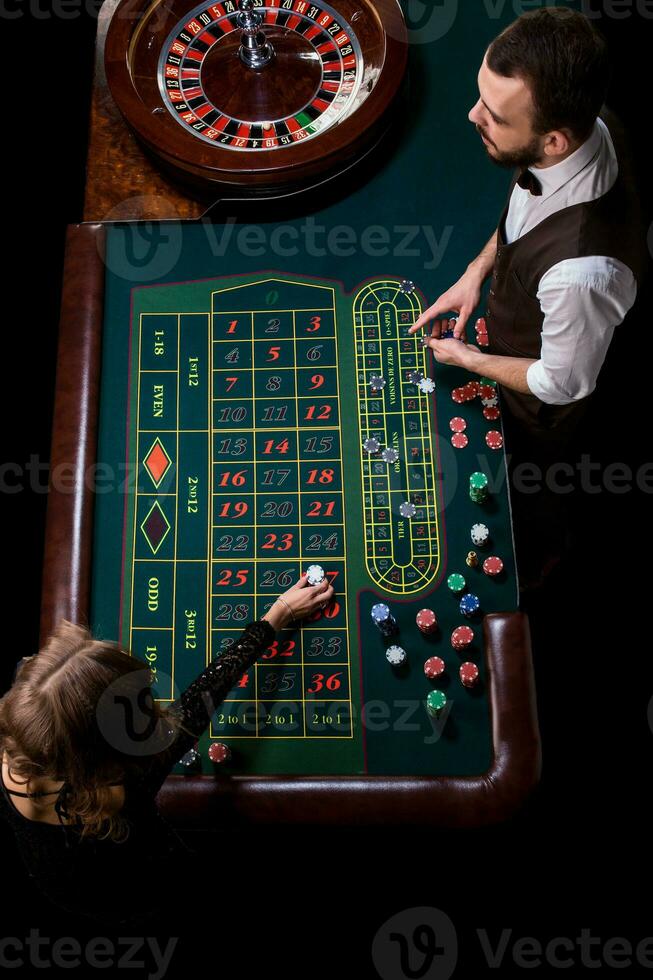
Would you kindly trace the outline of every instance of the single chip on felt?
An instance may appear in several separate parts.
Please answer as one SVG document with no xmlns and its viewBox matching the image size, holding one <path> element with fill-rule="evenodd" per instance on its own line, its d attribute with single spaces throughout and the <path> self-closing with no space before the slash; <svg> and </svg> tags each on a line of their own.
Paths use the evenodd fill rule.
<svg viewBox="0 0 653 980">
<path fill-rule="evenodd" d="M 379 375 L 371 375 L 369 381 L 370 387 L 375 390 L 379 390 L 383 389 L 386 385 L 386 379 Z"/>
<path fill-rule="evenodd" d="M 399 460 L 399 452 L 395 448 L 391 447 L 385 447 L 381 453 L 381 459 L 385 462 L 389 464 L 393 464 Z"/>
<path fill-rule="evenodd" d="M 401 647 L 397 645 L 391 645 L 386 650 L 386 658 L 392 666 L 399 666 L 406 662 L 407 658 L 406 651 Z"/>
<path fill-rule="evenodd" d="M 410 518 L 414 517 L 417 511 L 416 505 L 409 501 L 401 502 L 399 509 L 401 516 L 406 518 Z"/>
<path fill-rule="evenodd" d="M 431 378 L 423 377 L 418 383 L 419 390 L 423 393 L 432 393 L 435 389 L 435 382 Z"/>
<path fill-rule="evenodd" d="M 463 432 L 467 426 L 467 422 L 461 417 L 455 417 L 450 420 L 449 426 L 452 432 L 458 433 L 459 432 Z"/>
<path fill-rule="evenodd" d="M 190 748 L 179 760 L 180 764 L 186 767 L 190 767 L 198 762 L 200 758 L 200 754 L 196 748 Z"/>
<path fill-rule="evenodd" d="M 478 681 L 479 675 L 479 670 L 476 664 L 469 662 L 464 662 L 459 669 L 459 674 L 462 685 L 468 688 L 474 687 Z"/>
<path fill-rule="evenodd" d="M 486 433 L 485 440 L 489 448 L 496 450 L 501 449 L 503 445 L 503 435 L 497 430 L 491 430 Z"/>
<path fill-rule="evenodd" d="M 453 648 L 457 650 L 465 649 L 470 646 L 474 639 L 474 632 L 472 628 L 466 625 L 462 625 L 454 629 L 451 636 L 451 643 Z"/>
<path fill-rule="evenodd" d="M 413 281 L 405 279 L 400 284 L 399 288 L 401 292 L 406 294 L 414 292 L 415 288 L 415 285 Z"/>
<path fill-rule="evenodd" d="M 424 673 L 427 678 L 431 679 L 435 679 L 439 677 L 444 673 L 445 665 L 443 659 L 437 656 L 434 656 L 427 659 L 424 664 Z"/>
<path fill-rule="evenodd" d="M 504 564 L 501 558 L 497 556 L 488 556 L 483 563 L 483 570 L 485 574 L 492 577 L 500 574 L 503 570 Z"/>
<path fill-rule="evenodd" d="M 452 434 L 451 442 L 454 448 L 459 449 L 465 448 L 468 444 L 469 440 L 466 434 L 461 432 Z"/>
<path fill-rule="evenodd" d="M 365 452 L 372 454 L 376 453 L 380 450 L 380 445 L 379 440 L 374 437 L 369 437 L 364 440 L 363 444 L 363 448 Z"/>
<path fill-rule="evenodd" d="M 454 402 L 460 404 L 466 401 L 466 398 L 462 388 L 458 387 L 453 389 L 451 395 Z"/>
<path fill-rule="evenodd" d="M 424 377 L 423 371 L 417 370 L 412 370 L 408 375 L 408 380 L 414 384 L 418 384 Z"/>
<path fill-rule="evenodd" d="M 453 592 L 462 592 L 465 588 L 466 583 L 463 575 L 459 573 L 451 573 L 447 579 L 447 587 Z"/>
<path fill-rule="evenodd" d="M 319 564 L 311 564 L 306 570 L 307 580 L 309 585 L 314 586 L 323 582 L 326 576 L 324 569 Z"/>
<path fill-rule="evenodd" d="M 214 742 L 209 746 L 208 753 L 209 759 L 216 764 L 223 764 L 229 761 L 231 757 L 231 750 L 225 743 L 219 742 Z"/>
<path fill-rule="evenodd" d="M 500 416 L 500 409 L 496 406 L 487 406 L 483 408 L 483 415 L 486 420 L 491 421 L 496 421 Z"/>
</svg>

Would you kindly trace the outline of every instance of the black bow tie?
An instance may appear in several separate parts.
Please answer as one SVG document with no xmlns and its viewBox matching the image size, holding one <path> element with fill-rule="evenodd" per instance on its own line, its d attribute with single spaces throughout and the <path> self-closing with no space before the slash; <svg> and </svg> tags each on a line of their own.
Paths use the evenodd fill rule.
<svg viewBox="0 0 653 980">
<path fill-rule="evenodd" d="M 541 184 L 539 180 L 528 168 L 524 168 L 521 172 L 517 180 L 518 185 L 522 188 L 529 191 L 533 196 L 541 196 L 542 192 Z"/>
</svg>

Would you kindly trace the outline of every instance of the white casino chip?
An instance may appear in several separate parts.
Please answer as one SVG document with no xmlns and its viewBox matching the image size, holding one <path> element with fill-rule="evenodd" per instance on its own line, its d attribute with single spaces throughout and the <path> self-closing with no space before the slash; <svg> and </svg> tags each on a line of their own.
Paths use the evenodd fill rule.
<svg viewBox="0 0 653 980">
<path fill-rule="evenodd" d="M 307 579 L 309 585 L 314 586 L 319 584 L 325 580 L 325 571 L 320 565 L 314 564 L 308 567 L 306 571 Z"/>
</svg>

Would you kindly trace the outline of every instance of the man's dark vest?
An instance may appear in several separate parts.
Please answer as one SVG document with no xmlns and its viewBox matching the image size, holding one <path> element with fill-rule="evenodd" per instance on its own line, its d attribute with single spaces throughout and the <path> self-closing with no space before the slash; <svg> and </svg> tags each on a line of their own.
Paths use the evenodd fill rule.
<svg viewBox="0 0 653 980">
<path fill-rule="evenodd" d="M 514 356 L 538 359 L 541 353 L 543 315 L 536 295 L 542 277 L 552 266 L 566 259 L 596 255 L 608 256 L 620 260 L 640 279 L 643 259 L 643 235 L 639 210 L 630 173 L 623 164 L 626 158 L 615 137 L 617 130 L 611 119 L 610 128 L 619 164 L 619 176 L 610 190 L 595 201 L 573 205 L 554 213 L 511 244 L 506 243 L 505 226 L 510 198 L 517 176 L 513 180 L 506 205 L 499 224 L 495 265 L 488 301 L 487 321 L 491 354 Z M 520 394 L 501 386 L 502 403 L 518 424 L 534 436 L 562 437 L 573 429 L 587 407 L 587 398 L 565 405 L 547 405 L 531 394 Z"/>
</svg>

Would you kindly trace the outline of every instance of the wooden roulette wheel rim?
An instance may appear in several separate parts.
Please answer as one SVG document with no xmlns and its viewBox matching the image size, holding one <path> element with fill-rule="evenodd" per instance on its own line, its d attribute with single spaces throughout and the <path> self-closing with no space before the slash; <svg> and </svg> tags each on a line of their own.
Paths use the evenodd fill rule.
<svg viewBox="0 0 653 980">
<path fill-rule="evenodd" d="M 276 55 L 260 72 L 244 65 L 238 54 L 242 34 L 237 2 L 192 4 L 187 0 L 121 0 L 109 24 L 105 49 L 105 66 L 110 92 L 132 131 L 167 172 L 197 189 L 258 196 L 279 194 L 315 184 L 346 169 L 376 143 L 389 124 L 407 65 L 407 31 L 398 0 L 331 0 L 327 3 L 292 0 L 266 0 L 254 8 L 264 18 L 260 29 Z"/>
</svg>

